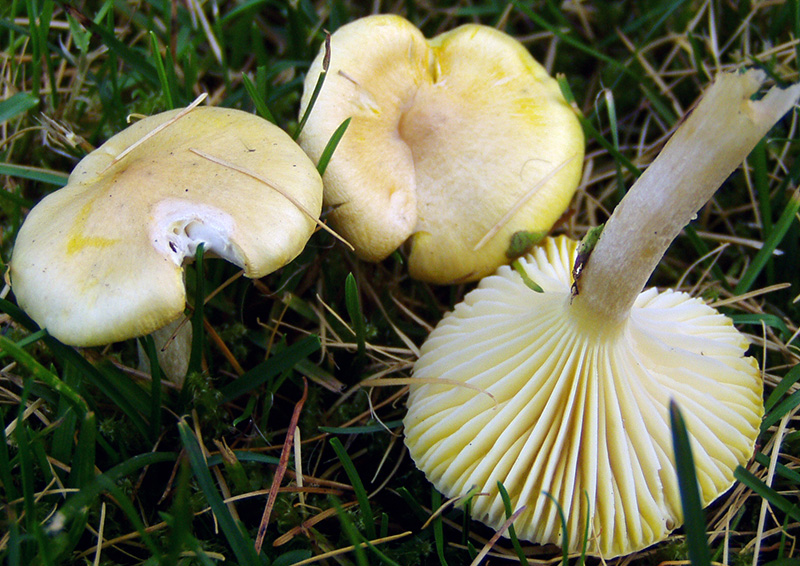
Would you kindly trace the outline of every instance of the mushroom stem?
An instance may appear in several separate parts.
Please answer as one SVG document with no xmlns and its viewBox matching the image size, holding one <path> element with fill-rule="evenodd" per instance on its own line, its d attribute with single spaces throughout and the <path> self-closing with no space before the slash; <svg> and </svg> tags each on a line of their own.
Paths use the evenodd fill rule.
<svg viewBox="0 0 800 566">
<path fill-rule="evenodd" d="M 160 368 L 168 380 L 180 389 L 183 385 L 184 380 L 188 370 L 192 341 L 192 326 L 187 321 L 182 317 L 155 331 L 150 334 L 153 338 Z M 151 367 L 150 360 L 140 342 L 138 346 L 139 369 L 147 373 L 151 373 Z"/>
<path fill-rule="evenodd" d="M 624 321 L 635 300 L 671 243 L 771 127 L 790 109 L 800 96 L 800 83 L 784 90 L 773 88 L 759 101 L 750 100 L 766 76 L 762 71 L 751 70 L 745 73 L 725 73 L 718 77 L 694 110 L 690 111 L 659 155 L 634 184 L 610 217 L 579 279 L 578 295 L 573 299 L 573 307 L 606 321 Z"/>
</svg>

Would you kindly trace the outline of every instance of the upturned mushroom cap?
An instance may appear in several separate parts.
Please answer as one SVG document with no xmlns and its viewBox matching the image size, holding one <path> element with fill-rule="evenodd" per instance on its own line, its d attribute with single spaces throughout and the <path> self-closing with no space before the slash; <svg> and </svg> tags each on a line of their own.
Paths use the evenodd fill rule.
<svg viewBox="0 0 800 566">
<path fill-rule="evenodd" d="M 81 346 L 99 345 L 146 334 L 181 316 L 186 305 L 182 265 L 202 242 L 209 251 L 243 268 L 247 277 L 259 278 L 290 262 L 300 252 L 313 231 L 321 208 L 321 180 L 313 163 L 287 134 L 265 120 L 241 111 L 200 106 L 190 111 L 171 111 L 140 120 L 85 157 L 71 174 L 67 186 L 46 197 L 32 209 L 18 234 L 10 266 L 12 286 L 19 305 L 39 324 L 64 343 Z M 144 139 L 161 125 L 163 129 Z"/>
<path fill-rule="evenodd" d="M 763 413 L 761 376 L 754 359 L 744 356 L 748 343 L 727 318 L 685 293 L 641 289 L 672 241 L 764 135 L 800 99 L 800 83 L 786 89 L 772 88 L 760 100 L 752 97 L 767 76 L 761 71 L 721 74 L 612 213 L 598 239 L 591 237 L 582 248 L 566 238 L 553 239 L 520 261 L 522 271 L 544 290 L 534 293 L 519 273 L 505 266 L 485 280 L 436 327 L 422 347 L 414 371 L 405 423 L 406 444 L 419 469 L 447 496 L 465 495 L 473 486 L 490 495 L 473 499 L 472 515 L 499 529 L 506 519 L 496 483 L 502 482 L 519 514 L 514 526 L 519 536 L 537 542 L 553 542 L 579 552 L 585 523 L 590 525 L 588 552 L 609 558 L 632 552 L 662 540 L 682 519 L 667 409 L 672 398 L 682 409 L 692 444 L 702 502 L 708 503 L 732 485 L 734 469 L 750 459 Z M 549 493 L 565 514 L 567 533 L 562 533 L 558 508 L 543 492 Z"/>
<path fill-rule="evenodd" d="M 570 551 L 580 552 L 587 517 L 590 523 L 589 553 L 609 558 L 639 550 L 661 540 L 682 521 L 668 412 L 671 398 L 681 405 L 690 435 L 703 504 L 709 503 L 733 485 L 733 470 L 750 459 L 763 414 L 761 377 L 755 359 L 743 356 L 749 344 L 726 317 L 686 293 L 651 289 L 640 294 L 626 322 L 618 327 L 601 318 L 584 316 L 569 305 L 577 242 L 559 236 L 520 260 L 527 274 L 545 291 L 538 294 L 527 287 L 518 273 L 505 265 L 485 280 L 436 327 L 423 346 L 413 374 L 421 383 L 412 386 L 405 419 L 406 443 L 415 462 L 433 484 L 448 497 L 466 494 L 473 486 L 490 495 L 473 498 L 472 516 L 497 529 L 507 518 L 496 485 L 500 480 L 517 508 L 527 506 L 514 523 L 519 538 L 563 545 L 560 516 L 547 491 L 559 503 L 566 517 Z M 443 383 L 425 383 L 430 379 L 450 380 L 468 387 Z"/>
<path fill-rule="evenodd" d="M 347 117 L 352 119 L 325 172 L 325 204 L 334 207 L 330 217 L 339 232 L 355 246 L 357 255 L 372 262 L 382 260 L 410 238 L 409 268 L 412 277 L 438 283 L 474 280 L 491 272 L 543 236 L 567 208 L 580 179 L 585 141 L 574 112 L 565 102 L 556 83 L 519 42 L 496 29 L 468 24 L 427 41 L 418 29 L 400 16 L 370 16 L 344 26 L 331 35 L 329 72 L 298 142 L 317 161 L 333 132 Z M 300 112 L 304 112 L 324 64 L 320 53 L 308 72 Z"/>
</svg>

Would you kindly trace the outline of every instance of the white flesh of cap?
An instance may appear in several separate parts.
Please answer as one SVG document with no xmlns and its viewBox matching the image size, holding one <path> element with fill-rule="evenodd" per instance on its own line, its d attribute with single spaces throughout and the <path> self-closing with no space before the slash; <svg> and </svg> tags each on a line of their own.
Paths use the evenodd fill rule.
<svg viewBox="0 0 800 566">
<path fill-rule="evenodd" d="M 225 212 L 215 207 L 176 199 L 168 199 L 157 204 L 153 212 L 153 221 L 150 231 L 151 239 L 155 248 L 165 256 L 171 257 L 176 265 L 181 266 L 185 261 L 193 258 L 199 245 L 203 244 L 205 250 L 238 266 L 245 267 L 241 255 L 234 247 L 231 240 L 235 226 L 233 218 Z"/>
</svg>

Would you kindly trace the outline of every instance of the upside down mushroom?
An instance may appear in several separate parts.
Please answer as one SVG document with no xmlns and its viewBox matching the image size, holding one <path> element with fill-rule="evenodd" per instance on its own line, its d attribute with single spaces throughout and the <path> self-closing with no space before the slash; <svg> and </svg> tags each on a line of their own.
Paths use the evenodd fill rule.
<svg viewBox="0 0 800 566">
<path fill-rule="evenodd" d="M 465 494 L 473 487 L 489 495 L 474 497 L 471 516 L 497 529 L 507 520 L 496 483 L 504 484 L 515 510 L 525 507 L 514 523 L 519 538 L 563 545 L 568 533 L 570 552 L 581 552 L 583 530 L 589 521 L 589 553 L 611 559 L 656 544 L 683 522 L 669 424 L 670 398 L 681 407 L 691 438 L 701 496 L 706 505 L 732 486 L 734 469 L 751 459 L 763 412 L 762 380 L 756 361 L 745 355 L 749 342 L 724 315 L 682 291 L 642 289 L 671 242 L 746 155 L 800 96 L 800 84 L 785 90 L 772 89 L 759 101 L 749 99 L 765 78 L 761 72 L 721 75 L 615 210 L 590 254 L 566 237 L 551 238 L 520 261 L 525 276 L 541 286 L 542 292 L 533 291 L 518 272 L 506 265 L 487 278 L 442 320 L 425 342 L 415 368 L 405 421 L 406 444 L 416 464 L 448 498 Z M 550 494 L 566 515 L 567 533 L 563 533 L 557 507 L 544 493 Z"/>
</svg>

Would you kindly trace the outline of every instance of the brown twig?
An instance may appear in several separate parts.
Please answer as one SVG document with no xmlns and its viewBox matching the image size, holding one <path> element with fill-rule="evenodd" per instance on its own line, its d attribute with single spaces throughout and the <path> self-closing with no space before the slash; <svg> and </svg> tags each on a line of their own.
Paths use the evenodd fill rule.
<svg viewBox="0 0 800 566">
<path fill-rule="evenodd" d="M 274 477 L 259 527 L 255 543 L 256 554 L 260 554 L 272 510 L 274 506 L 275 502 L 281 482 L 288 466 L 289 456 L 293 444 L 294 434 L 299 418 L 300 413 L 307 398 L 308 390 L 308 380 L 303 376 L 303 381 L 304 387 L 302 397 L 296 404 L 292 414 L 279 460 L 279 464 Z"/>
</svg>

